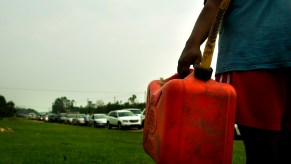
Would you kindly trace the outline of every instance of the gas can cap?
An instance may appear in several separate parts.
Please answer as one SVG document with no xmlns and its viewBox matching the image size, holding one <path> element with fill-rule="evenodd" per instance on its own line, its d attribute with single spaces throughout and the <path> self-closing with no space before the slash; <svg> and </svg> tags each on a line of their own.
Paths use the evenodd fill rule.
<svg viewBox="0 0 291 164">
<path fill-rule="evenodd" d="M 206 81 L 210 80 L 212 75 L 213 69 L 211 67 L 208 69 L 202 68 L 199 66 L 195 66 L 194 69 L 194 76 L 199 79 L 205 81 Z"/>
</svg>

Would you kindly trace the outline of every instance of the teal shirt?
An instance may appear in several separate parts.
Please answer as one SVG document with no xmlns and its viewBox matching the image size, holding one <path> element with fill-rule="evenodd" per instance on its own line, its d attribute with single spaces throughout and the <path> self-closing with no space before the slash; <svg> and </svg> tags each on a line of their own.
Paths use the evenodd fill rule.
<svg viewBox="0 0 291 164">
<path fill-rule="evenodd" d="M 244 71 L 260 69 L 272 69 L 286 67 L 291 67 L 291 0 L 232 0 L 222 22 L 219 36 L 218 51 L 218 56 L 216 70 L 216 74 L 232 71 Z"/>
</svg>

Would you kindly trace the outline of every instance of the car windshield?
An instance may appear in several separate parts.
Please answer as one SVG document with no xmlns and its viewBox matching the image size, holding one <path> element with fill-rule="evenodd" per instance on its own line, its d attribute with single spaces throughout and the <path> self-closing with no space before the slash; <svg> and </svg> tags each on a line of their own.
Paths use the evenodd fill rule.
<svg viewBox="0 0 291 164">
<path fill-rule="evenodd" d="M 84 118 L 85 116 L 85 114 L 81 114 L 83 115 L 78 115 L 78 118 Z"/>
<path fill-rule="evenodd" d="M 95 115 L 96 120 L 97 119 L 106 118 L 105 115 Z"/>
<path fill-rule="evenodd" d="M 136 109 L 135 111 L 135 109 L 131 109 L 130 111 L 135 114 L 141 114 L 141 110 Z"/>
<path fill-rule="evenodd" d="M 76 115 L 73 114 L 69 114 L 68 117 L 72 118 Z"/>
<path fill-rule="evenodd" d="M 135 115 L 131 112 L 120 112 L 118 113 L 119 117 L 131 116 Z"/>
</svg>

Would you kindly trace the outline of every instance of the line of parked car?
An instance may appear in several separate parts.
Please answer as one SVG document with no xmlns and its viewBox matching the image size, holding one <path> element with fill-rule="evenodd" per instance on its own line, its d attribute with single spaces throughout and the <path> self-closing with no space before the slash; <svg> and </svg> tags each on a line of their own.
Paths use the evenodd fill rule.
<svg viewBox="0 0 291 164">
<path fill-rule="evenodd" d="M 141 109 L 135 108 L 125 108 L 127 109 L 116 110 L 112 111 L 107 114 L 99 113 L 92 114 L 90 115 L 86 114 L 72 113 L 61 113 L 57 114 L 55 113 L 51 113 L 41 116 L 40 116 L 39 120 L 42 120 L 46 122 L 52 122 L 71 125 L 89 126 L 94 127 L 107 127 L 108 129 L 112 129 L 113 127 L 117 127 L 118 129 L 131 128 L 135 128 L 142 129 L 144 124 L 145 114 L 145 109 L 142 111 Z"/>
</svg>

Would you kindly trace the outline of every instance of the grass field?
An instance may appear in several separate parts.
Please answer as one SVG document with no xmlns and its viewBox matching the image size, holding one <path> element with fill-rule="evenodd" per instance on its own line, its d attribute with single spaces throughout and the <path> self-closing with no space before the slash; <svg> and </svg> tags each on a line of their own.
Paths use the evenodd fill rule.
<svg viewBox="0 0 291 164">
<path fill-rule="evenodd" d="M 154 162 L 144 151 L 142 145 L 142 131 L 130 130 L 120 130 L 114 129 L 110 130 L 105 128 L 96 128 L 76 126 L 51 123 L 47 123 L 22 119 L 8 119 L 0 120 L 0 127 L 4 128 L 8 127 L 14 130 L 14 132 L 0 132 L 0 164 L 49 164 L 68 163 L 72 164 L 76 163 L 80 164 L 103 163 L 126 163 L 153 164 Z M 233 157 L 233 164 L 245 164 L 245 159 L 244 148 L 241 141 L 235 141 Z"/>
</svg>

